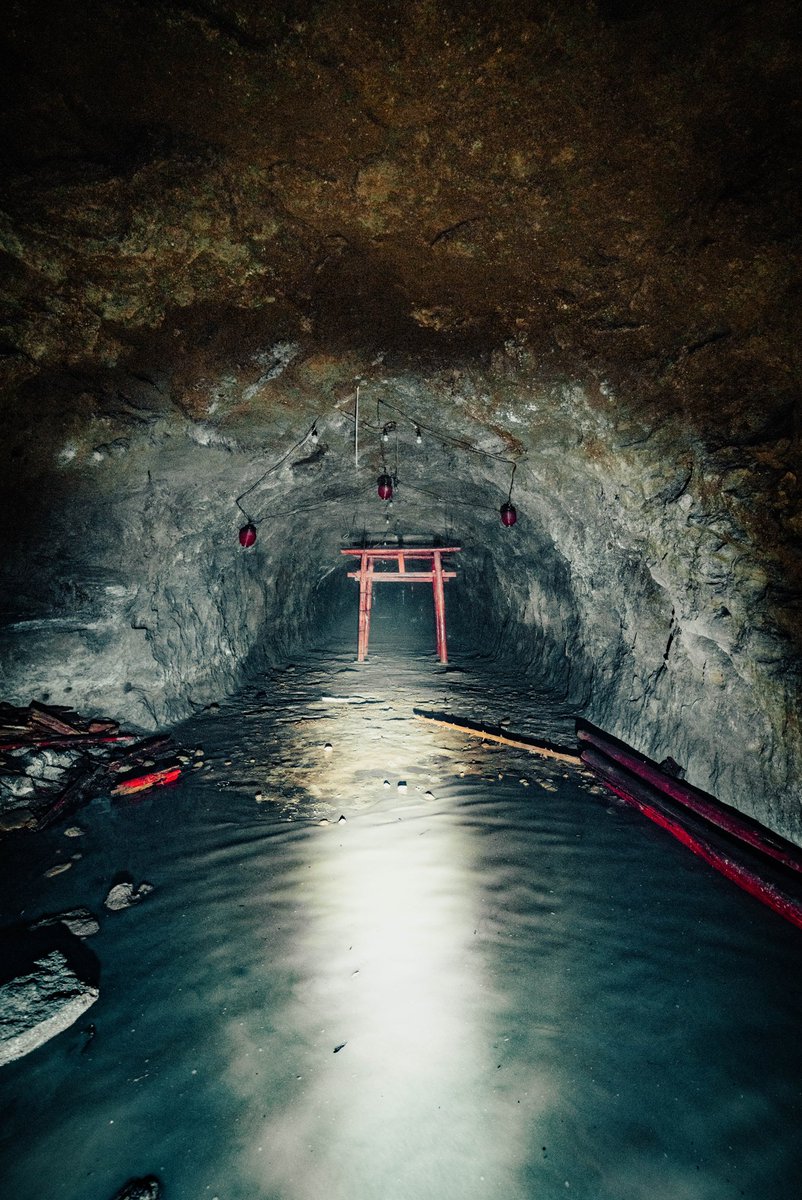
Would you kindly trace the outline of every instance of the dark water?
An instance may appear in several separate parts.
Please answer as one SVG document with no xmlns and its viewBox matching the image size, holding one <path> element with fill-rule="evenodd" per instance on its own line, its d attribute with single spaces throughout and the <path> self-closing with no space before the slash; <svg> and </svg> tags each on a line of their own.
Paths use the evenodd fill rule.
<svg viewBox="0 0 802 1200">
<path fill-rule="evenodd" d="M 97 803 L 77 817 L 85 836 L 66 840 L 63 831 L 6 844 L 1 893 L 8 921 L 87 903 L 98 915 L 112 878 L 123 869 L 156 889 L 135 909 L 101 916 L 102 932 L 90 942 L 101 963 L 101 999 L 73 1028 L 0 1073 L 2 1200 L 107 1200 L 126 1178 L 155 1171 L 165 1182 L 166 1200 L 552 1200 L 563 1195 L 588 1200 L 797 1200 L 802 1190 L 802 1040 L 800 1033 L 802 934 L 743 894 L 573 770 L 416 722 L 411 705 L 445 708 L 568 741 L 572 722 L 533 687 L 470 669 L 445 672 L 428 657 L 382 654 L 358 669 L 348 653 L 319 657 L 267 677 L 179 731 L 186 746 L 203 746 L 213 765 L 138 804 Z M 78 847 L 84 855 L 67 873 L 45 880 L 42 872 Z"/>
</svg>

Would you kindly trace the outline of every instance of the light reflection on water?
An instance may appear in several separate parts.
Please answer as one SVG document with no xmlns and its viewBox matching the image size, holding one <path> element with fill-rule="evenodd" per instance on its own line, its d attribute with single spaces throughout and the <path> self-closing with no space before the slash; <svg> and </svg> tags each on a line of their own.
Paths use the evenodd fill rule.
<svg viewBox="0 0 802 1200">
<path fill-rule="evenodd" d="M 383 811 L 381 817 L 334 826 L 312 843 L 307 880 L 303 880 L 303 924 L 292 956 L 297 983 L 280 1023 L 299 1039 L 302 1049 L 298 1095 L 259 1133 L 260 1144 L 271 1147 L 269 1161 L 258 1151 L 249 1164 L 265 1193 L 306 1200 L 313 1198 L 464 1196 L 521 1196 L 520 1170 L 527 1153 L 526 1123 L 533 1117 L 512 1098 L 510 1078 L 500 1087 L 497 1066 L 498 1024 L 504 1001 L 490 980 L 474 944 L 482 907 L 471 843 L 464 831 L 441 815 L 424 816 L 407 808 Z"/>
<path fill-rule="evenodd" d="M 554 766 L 471 745 L 408 719 L 423 693 L 468 695 L 476 715 L 500 716 L 492 682 L 433 674 L 430 664 L 393 667 L 391 689 L 381 669 L 352 672 L 337 661 L 275 680 L 271 693 L 285 715 L 316 718 L 274 729 L 269 703 L 262 721 L 252 700 L 196 722 L 190 733 L 216 760 L 215 768 L 137 806 L 96 805 L 81 815 L 83 860 L 47 884 L 41 877 L 65 839 L 57 832 L 18 845 L 0 881 L 4 912 L 16 918 L 88 902 L 98 913 L 112 875 L 123 868 L 157 889 L 139 908 L 106 917 L 93 945 L 102 965 L 100 1000 L 88 1016 L 98 1033 L 85 1052 L 84 1021 L 0 1074 L 0 1196 L 26 1200 L 107 1200 L 126 1178 L 154 1171 L 165 1179 L 167 1200 L 473 1200 L 483 1196 L 517 1200 L 735 1200 L 738 1196 L 796 1200 L 799 1194 L 802 1043 L 798 1030 L 802 937 L 656 831 Z M 296 802 L 289 822 L 280 795 L 287 779 L 314 799 Z M 275 793 L 275 803 L 255 804 L 256 785 Z M 367 701 L 326 707 L 326 694 Z M 329 825 L 318 824 L 326 796 Z"/>
</svg>

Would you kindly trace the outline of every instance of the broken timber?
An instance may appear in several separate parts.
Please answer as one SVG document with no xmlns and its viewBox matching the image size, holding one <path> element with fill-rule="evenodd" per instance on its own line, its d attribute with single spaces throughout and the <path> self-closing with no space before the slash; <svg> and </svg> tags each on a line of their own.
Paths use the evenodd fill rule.
<svg viewBox="0 0 802 1200">
<path fill-rule="evenodd" d="M 581 759 L 579 754 L 546 742 L 542 742 L 520 734 L 511 735 L 501 727 L 481 725 L 443 713 L 432 713 L 416 708 L 412 711 L 417 718 L 447 728 L 454 729 L 486 741 L 492 741 L 512 748 L 521 749 L 548 758 L 580 766 Z"/>
</svg>

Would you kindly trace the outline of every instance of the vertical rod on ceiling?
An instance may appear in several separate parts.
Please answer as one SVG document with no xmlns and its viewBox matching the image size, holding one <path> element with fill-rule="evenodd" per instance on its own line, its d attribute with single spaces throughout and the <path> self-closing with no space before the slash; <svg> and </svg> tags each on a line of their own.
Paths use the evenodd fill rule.
<svg viewBox="0 0 802 1200">
<path fill-rule="evenodd" d="M 356 392 L 355 417 L 355 438 L 354 442 L 355 464 L 355 468 L 358 472 L 359 433 L 359 404 L 360 388 L 357 383 Z"/>
</svg>

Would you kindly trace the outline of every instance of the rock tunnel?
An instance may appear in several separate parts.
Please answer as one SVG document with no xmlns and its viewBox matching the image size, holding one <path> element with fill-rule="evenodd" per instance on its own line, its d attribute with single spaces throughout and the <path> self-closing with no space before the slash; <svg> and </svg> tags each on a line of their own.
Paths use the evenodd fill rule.
<svg viewBox="0 0 802 1200">
<path fill-rule="evenodd" d="M 87 5 L 77 14 L 48 3 L 22 5 L 10 24 L 4 136 L 4 572 L 3 694 L 15 703 L 37 696 L 108 711 L 146 727 L 176 720 L 235 685 L 247 664 L 280 656 L 332 610 L 339 547 L 359 533 L 457 535 L 465 574 L 449 600 L 473 642 L 547 677 L 592 718 L 652 756 L 673 755 L 695 782 L 794 838 L 800 838 L 798 372 L 798 104 L 794 94 L 799 49 L 786 5 L 657 5 L 615 2 L 557 8 L 419 4 L 240 6 L 210 4 Z M 391 513 L 374 494 L 383 460 L 399 478 Z M 235 540 L 243 509 L 258 522 L 258 544 L 245 556 Z M 497 519 L 513 472 L 518 525 L 508 530 Z M 360 452 L 354 456 L 356 387 L 361 395 Z"/>
<path fill-rule="evenodd" d="M 799 349 L 800 37 L 792 7 L 778 0 L 540 2 L 253 0 L 89 0 L 78 6 L 27 0 L 7 15 L 2 131 L 2 354 L 0 699 L 22 706 L 33 700 L 112 718 L 144 733 L 179 725 L 338 630 L 356 639 L 356 590 L 340 552 L 347 546 L 459 545 L 458 577 L 446 590 L 449 638 L 456 655 L 504 671 L 656 760 L 675 759 L 690 783 L 801 845 L 800 616 Z M 388 624 L 419 636 L 429 611 L 401 589 L 387 604 Z M 376 494 L 382 474 L 393 480 L 391 501 Z M 614 1200 L 648 1194 L 623 1183 Z M 257 540 L 245 548 L 238 532 L 251 523 Z M 513 526 L 499 519 L 504 503 L 516 506 Z"/>
</svg>

